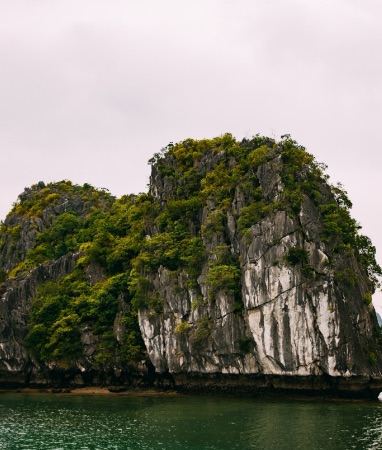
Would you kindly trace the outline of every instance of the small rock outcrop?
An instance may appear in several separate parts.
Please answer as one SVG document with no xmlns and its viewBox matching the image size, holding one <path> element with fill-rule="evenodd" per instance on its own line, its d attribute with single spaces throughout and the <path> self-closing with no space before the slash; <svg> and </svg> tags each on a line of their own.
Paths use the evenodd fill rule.
<svg viewBox="0 0 382 450">
<path fill-rule="evenodd" d="M 136 347 L 136 360 L 132 361 L 121 349 L 125 344 L 125 336 L 135 334 L 127 325 L 126 320 L 130 319 L 131 307 L 126 298 L 126 290 L 114 283 L 111 295 L 107 285 L 111 277 L 95 257 L 93 261 L 80 250 L 81 244 L 88 247 L 88 241 L 95 238 L 89 229 L 95 218 L 107 215 L 114 203 L 114 198 L 104 190 L 97 190 L 89 185 L 77 186 L 68 181 L 46 185 L 41 182 L 25 190 L 2 225 L 0 236 L 0 268 L 7 278 L 0 286 L 0 386 L 28 385 L 32 386 L 61 385 L 83 386 L 89 384 L 147 384 L 151 368 L 139 351 L 140 345 L 133 340 Z M 102 293 L 107 301 L 104 307 L 100 306 L 103 300 Z"/>
<path fill-rule="evenodd" d="M 65 180 L 57 183 L 51 183 L 47 186 L 41 181 L 30 188 L 26 188 L 20 195 L 13 209 L 7 216 L 1 227 L 0 234 L 1 243 L 0 250 L 0 271 L 8 273 L 24 260 L 29 252 L 36 247 L 36 241 L 43 232 L 52 227 L 57 218 L 66 212 L 82 219 L 94 208 L 105 209 L 113 199 L 107 192 L 97 191 L 89 185 L 82 187 L 73 184 L 69 181 Z"/>
</svg>

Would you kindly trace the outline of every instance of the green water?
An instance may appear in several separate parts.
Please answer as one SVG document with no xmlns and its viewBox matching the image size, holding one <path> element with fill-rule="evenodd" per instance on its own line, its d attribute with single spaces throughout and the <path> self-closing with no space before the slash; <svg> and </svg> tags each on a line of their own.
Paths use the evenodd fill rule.
<svg viewBox="0 0 382 450">
<path fill-rule="evenodd" d="M 247 449 L 281 449 L 285 450 L 304 449 L 382 449 L 382 402 L 360 402 L 279 400 L 181 396 L 171 397 L 156 396 L 152 397 L 111 397 L 40 394 L 7 394 L 0 394 L 0 449 L 26 449 L 31 450 L 56 449 L 151 449 L 155 450 L 168 449 L 216 449 L 220 450 Z"/>
</svg>

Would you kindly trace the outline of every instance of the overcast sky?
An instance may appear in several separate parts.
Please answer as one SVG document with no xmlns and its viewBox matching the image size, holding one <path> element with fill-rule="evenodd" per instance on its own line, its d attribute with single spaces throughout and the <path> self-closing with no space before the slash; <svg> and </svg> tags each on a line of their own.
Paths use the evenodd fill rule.
<svg viewBox="0 0 382 450">
<path fill-rule="evenodd" d="M 165 145 L 188 138 L 210 138 L 229 131 L 239 139 L 259 133 L 277 138 L 287 133 L 314 154 L 319 162 L 326 162 L 332 182 L 342 181 L 353 203 L 353 215 L 379 250 L 379 262 L 382 263 L 382 246 L 380 197 L 382 190 L 380 137 L 382 113 L 382 2 L 377 0 L 16 0 L 0 0 L 0 128 L 1 174 L 0 219 L 4 219 L 23 188 L 42 180 L 46 182 L 65 179 L 107 188 L 116 196 L 146 191 L 149 177 L 148 159 Z"/>
</svg>

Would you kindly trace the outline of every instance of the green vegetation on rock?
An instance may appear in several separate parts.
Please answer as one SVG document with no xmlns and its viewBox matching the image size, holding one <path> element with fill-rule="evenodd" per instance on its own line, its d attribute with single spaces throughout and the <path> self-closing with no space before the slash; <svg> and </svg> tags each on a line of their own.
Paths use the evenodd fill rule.
<svg viewBox="0 0 382 450">
<path fill-rule="evenodd" d="M 152 158 L 152 185 L 149 193 L 116 199 L 104 190 L 98 190 L 87 184 L 79 186 L 68 181 L 46 184 L 40 183 L 24 191 L 0 229 L 0 281 L 25 274 L 42 264 L 49 264 L 68 254 L 79 253 L 74 270 L 59 279 L 46 281 L 38 286 L 32 305 L 29 328 L 25 343 L 39 361 L 59 360 L 65 365 L 82 355 L 87 344 L 83 338 L 86 333 L 95 342 L 92 356 L 95 365 L 112 366 L 117 360 L 138 361 L 146 357 L 138 323 L 138 310 L 144 309 L 155 315 L 162 314 L 162 299 L 154 282 L 159 270 L 166 269 L 180 291 L 187 289 L 195 295 L 194 308 L 215 301 L 220 292 L 229 296 L 235 304 L 235 312 L 243 306 L 241 295 L 241 269 L 244 263 L 237 249 L 241 244 L 252 238 L 256 225 L 265 220 L 271 221 L 277 212 L 284 211 L 291 217 L 300 217 L 306 204 L 315 205 L 322 225 L 319 238 L 325 245 L 329 260 L 328 267 L 335 267 L 333 281 L 340 284 L 352 285 L 355 276 L 351 269 L 336 268 L 336 262 L 342 254 L 353 255 L 370 280 L 370 287 L 364 303 L 370 303 L 371 295 L 382 272 L 375 258 L 375 249 L 368 238 L 359 234 L 359 226 L 350 215 L 351 203 L 342 187 L 328 185 L 323 165 L 287 135 L 279 142 L 260 136 L 237 141 L 230 133 L 210 140 L 186 140 L 176 144 L 172 143 Z M 283 258 L 274 263 L 295 266 L 307 278 L 315 275 L 309 263 L 309 252 L 301 245 L 290 247 Z M 204 340 L 211 331 L 211 318 L 203 315 L 194 326 L 194 340 Z M 174 332 L 186 335 L 193 329 L 189 323 L 181 322 Z M 244 339 L 241 344 L 242 351 L 247 352 L 253 343 Z M 113 331 L 117 322 L 124 330 L 122 338 Z M 278 178 L 267 180 L 271 168 Z M 14 253 L 12 264 L 2 264 Z M 305 243 L 313 239 L 305 235 Z"/>
</svg>

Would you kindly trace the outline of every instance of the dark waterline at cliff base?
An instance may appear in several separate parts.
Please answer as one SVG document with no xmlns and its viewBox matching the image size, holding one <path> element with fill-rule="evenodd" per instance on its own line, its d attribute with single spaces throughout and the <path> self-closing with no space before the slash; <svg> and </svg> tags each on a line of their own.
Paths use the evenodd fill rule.
<svg viewBox="0 0 382 450">
<path fill-rule="evenodd" d="M 244 450 L 261 449 L 280 450 L 301 449 L 378 449 L 382 447 L 382 406 L 379 402 L 351 401 L 343 402 L 325 401 L 258 399 L 182 396 L 81 396 L 69 395 L 55 396 L 48 394 L 9 394 L 0 394 L 0 448 L 37 450 L 54 449 L 167 449 L 172 450 L 195 449 Z"/>
<path fill-rule="evenodd" d="M 42 392 L 87 394 L 92 393 L 112 394 L 121 393 L 128 395 L 147 395 L 151 393 L 155 395 L 165 394 L 210 395 L 249 398 L 287 398 L 294 399 L 298 398 L 317 399 L 359 399 L 376 400 L 382 391 L 382 378 L 369 376 L 333 377 L 327 375 L 315 376 L 265 375 L 208 374 L 191 373 L 185 374 L 178 374 L 174 377 L 170 374 L 154 374 L 143 384 L 141 379 L 132 377 L 129 383 L 122 383 L 116 379 L 112 384 L 109 379 L 102 382 L 78 385 L 73 382 L 73 378 L 66 377 L 67 373 L 63 371 L 43 384 L 20 382 L 10 382 L 0 379 L 0 392 Z"/>
</svg>

